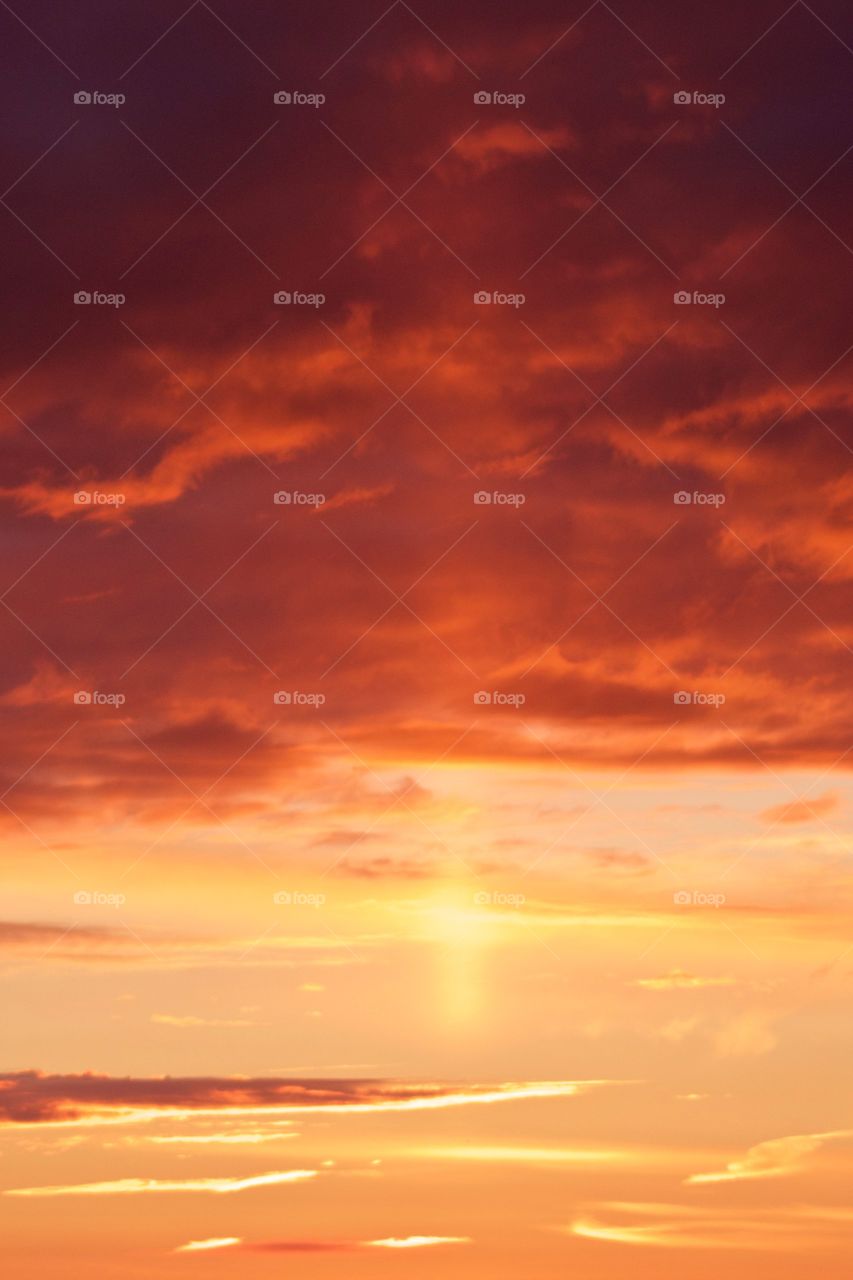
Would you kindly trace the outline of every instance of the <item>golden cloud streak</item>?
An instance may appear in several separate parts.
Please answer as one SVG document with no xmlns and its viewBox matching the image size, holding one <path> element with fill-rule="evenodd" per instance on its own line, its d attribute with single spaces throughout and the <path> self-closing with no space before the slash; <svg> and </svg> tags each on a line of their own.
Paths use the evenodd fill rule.
<svg viewBox="0 0 853 1280">
<path fill-rule="evenodd" d="M 132 1178 L 110 1182 L 11 1189 L 2 1192 L 7 1196 L 32 1198 L 38 1197 L 83 1196 L 160 1193 L 193 1192 L 228 1194 L 258 1187 L 313 1179 L 318 1176 L 316 1171 L 302 1170 L 282 1171 L 242 1178 L 209 1178 L 178 1180 L 167 1180 Z"/>
<path fill-rule="evenodd" d="M 242 1242 L 240 1237 L 222 1237 L 220 1238 L 213 1238 L 197 1241 L 191 1241 L 184 1245 L 177 1248 L 175 1252 L 180 1253 L 204 1251 L 228 1247 L 240 1244 Z"/>
<path fill-rule="evenodd" d="M 428 1247 L 438 1245 L 472 1243 L 470 1237 L 416 1236 L 397 1238 L 392 1237 L 365 1242 L 368 1247 L 395 1249 L 404 1249 Z"/>
</svg>

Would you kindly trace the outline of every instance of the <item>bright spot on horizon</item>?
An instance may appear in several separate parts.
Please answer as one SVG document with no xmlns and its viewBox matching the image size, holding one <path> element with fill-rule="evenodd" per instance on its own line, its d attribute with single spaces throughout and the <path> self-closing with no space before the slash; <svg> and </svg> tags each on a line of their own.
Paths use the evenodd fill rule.
<svg viewBox="0 0 853 1280">
<path fill-rule="evenodd" d="M 446 1244 L 453 1244 L 470 1243 L 471 1239 L 467 1237 L 415 1236 L 397 1238 L 393 1237 L 365 1242 L 370 1247 L 390 1248 L 396 1249 L 425 1247 Z"/>
<path fill-rule="evenodd" d="M 242 1238 L 238 1237 L 223 1237 L 221 1238 L 213 1238 L 196 1241 L 191 1241 L 179 1247 L 174 1251 L 178 1253 L 189 1252 L 204 1251 L 228 1247 L 242 1243 Z"/>
</svg>

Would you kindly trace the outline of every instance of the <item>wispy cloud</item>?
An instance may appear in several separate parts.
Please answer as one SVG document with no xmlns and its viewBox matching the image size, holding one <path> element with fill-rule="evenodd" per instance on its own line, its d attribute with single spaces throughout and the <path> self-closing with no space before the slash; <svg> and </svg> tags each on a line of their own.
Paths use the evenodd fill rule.
<svg viewBox="0 0 853 1280">
<path fill-rule="evenodd" d="M 243 1028 L 258 1025 L 251 1020 L 241 1019 L 209 1019 L 193 1015 L 183 1015 L 151 1014 L 151 1023 L 179 1028 Z"/>
<path fill-rule="evenodd" d="M 427 1236 L 416 1235 L 407 1237 L 392 1237 L 365 1242 L 368 1247 L 394 1249 L 405 1249 L 429 1247 L 439 1245 L 471 1243 L 471 1237 Z"/>
<path fill-rule="evenodd" d="M 173 1146 L 192 1145 L 196 1146 L 221 1145 L 248 1146 L 297 1138 L 299 1134 L 293 1131 L 282 1131 L 272 1128 L 259 1130 L 240 1130 L 202 1134 L 156 1135 L 147 1136 L 143 1141 L 155 1145 L 169 1145 Z"/>
<path fill-rule="evenodd" d="M 770 807 L 762 812 L 759 816 L 762 821 L 773 824 L 796 824 L 819 820 L 827 815 L 840 809 L 841 799 L 837 792 L 827 791 L 811 800 L 801 800 Z"/>
<path fill-rule="evenodd" d="M 248 1253 L 276 1253 L 289 1254 L 354 1252 L 365 1249 L 377 1249 L 406 1250 L 472 1243 L 472 1238 L 464 1236 L 411 1235 L 400 1237 L 389 1237 L 365 1241 L 351 1240 L 307 1239 L 260 1241 L 246 1241 L 239 1237 L 224 1237 L 190 1242 L 177 1248 L 175 1252 L 191 1252 L 222 1248 L 235 1248 Z"/>
<path fill-rule="evenodd" d="M 802 1205 L 749 1208 L 727 1206 L 716 1208 L 703 1208 L 681 1204 L 617 1203 L 592 1206 L 567 1227 L 570 1234 L 584 1239 L 642 1247 L 687 1250 L 743 1250 L 767 1252 L 811 1252 L 818 1247 L 837 1248 L 845 1243 L 853 1218 L 853 1211 L 846 1207 Z"/>
<path fill-rule="evenodd" d="M 316 1171 L 306 1170 L 293 1170 L 282 1172 L 274 1172 L 241 1178 L 229 1177 L 168 1180 L 132 1178 L 109 1182 L 34 1187 L 10 1189 L 3 1192 L 6 1196 L 47 1198 L 67 1196 L 130 1195 L 154 1193 L 175 1193 L 186 1192 L 222 1194 L 229 1194 L 260 1187 L 308 1180 L 318 1176 Z"/>
<path fill-rule="evenodd" d="M 559 1148 L 496 1146 L 481 1146 L 474 1144 L 465 1146 L 432 1147 L 419 1150 L 418 1154 L 427 1158 L 441 1160 L 454 1160 L 489 1163 L 514 1163 L 530 1165 L 569 1164 L 603 1164 L 623 1162 L 631 1159 L 631 1155 L 625 1151 L 575 1148 Z M 634 1159 L 645 1162 L 648 1152 L 634 1152 Z"/>
<path fill-rule="evenodd" d="M 636 979 L 632 985 L 648 990 L 658 991 L 681 990 L 692 990 L 717 987 L 727 987 L 737 985 L 737 979 L 729 977 L 703 977 L 690 974 L 681 970 L 674 970 L 667 974 L 656 978 Z"/>
<path fill-rule="evenodd" d="M 241 1243 L 241 1237 L 220 1237 L 196 1241 L 191 1241 L 184 1245 L 178 1247 L 174 1252 L 185 1253 L 204 1251 L 230 1247 Z"/>
<path fill-rule="evenodd" d="M 820 1149 L 825 1143 L 835 1140 L 853 1138 L 853 1130 L 841 1130 L 829 1132 L 788 1136 L 760 1143 L 749 1149 L 741 1159 L 730 1162 L 722 1171 L 691 1175 L 685 1182 L 692 1185 L 732 1182 L 786 1176 L 800 1171 L 806 1163 L 808 1157 Z"/>
</svg>

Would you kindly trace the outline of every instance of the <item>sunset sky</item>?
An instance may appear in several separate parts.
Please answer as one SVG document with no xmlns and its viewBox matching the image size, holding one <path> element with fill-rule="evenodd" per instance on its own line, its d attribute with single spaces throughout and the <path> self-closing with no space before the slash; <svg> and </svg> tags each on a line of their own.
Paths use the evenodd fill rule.
<svg viewBox="0 0 853 1280">
<path fill-rule="evenodd" d="M 1 0 L 3 176 L 2 519 L 0 1239 L 9 1280 L 296 1279 L 619 1280 L 849 1280 L 853 1250 L 851 733 L 853 438 L 852 12 L 841 0 L 699 5 L 678 0 L 372 1 L 205 0 Z"/>
</svg>

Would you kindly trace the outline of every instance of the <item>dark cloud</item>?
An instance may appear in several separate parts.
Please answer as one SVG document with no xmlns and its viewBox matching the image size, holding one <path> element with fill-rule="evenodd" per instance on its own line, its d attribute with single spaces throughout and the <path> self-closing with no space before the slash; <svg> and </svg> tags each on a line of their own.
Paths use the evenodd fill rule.
<svg viewBox="0 0 853 1280">
<path fill-rule="evenodd" d="M 850 363 L 845 337 L 852 226 L 835 120 L 850 54 L 800 5 L 719 81 L 772 20 L 770 5 L 731 13 L 711 32 L 675 2 L 636 5 L 624 23 L 598 5 L 569 32 L 561 4 L 432 6 L 429 30 L 398 5 L 345 57 L 365 18 L 332 3 L 320 25 L 311 6 L 196 4 L 158 44 L 166 23 L 146 6 L 124 6 L 119 24 L 100 0 L 66 8 L 40 0 L 29 19 L 80 80 L 7 15 L 13 72 L 0 90 L 13 187 L 0 283 L 17 305 L 5 328 L 0 530 L 7 551 L 0 716 L 9 743 L 0 778 L 15 811 L 71 823 L 87 811 L 159 822 L 212 784 L 219 815 L 278 814 L 281 789 L 323 786 L 341 750 L 311 705 L 274 706 L 276 689 L 324 692 L 323 719 L 359 752 L 461 760 L 548 760 L 500 707 L 473 715 L 477 689 L 524 691 L 526 713 L 566 736 L 573 759 L 671 765 L 756 764 L 706 703 L 673 709 L 676 690 L 724 692 L 727 722 L 764 760 L 832 762 L 848 745 L 843 697 L 849 659 Z M 57 749 L 51 746 L 78 715 L 77 689 L 121 690 L 132 737 L 109 708 L 90 707 Z M 725 108 L 676 106 L 672 91 L 723 85 Z M 78 84 L 126 92 L 122 108 L 74 107 Z M 327 95 L 322 108 L 274 105 L 281 84 Z M 124 307 L 74 306 L 76 288 L 124 291 Z M 524 109 L 473 103 L 482 86 L 526 94 Z M 478 288 L 526 295 L 520 308 L 474 305 Z M 723 307 L 673 304 L 679 289 L 726 293 Z M 322 307 L 273 304 L 278 289 L 325 294 Z M 674 505 L 674 492 L 724 494 L 724 506 Z M 122 494 L 123 505 L 73 503 L 77 490 Z M 474 504 L 474 492 L 521 494 L 525 505 Z M 276 491 L 325 496 L 325 505 L 272 503 Z M 823 21 L 843 26 L 843 6 L 825 3 Z M 817 183 L 804 208 L 789 194 Z"/>
<path fill-rule="evenodd" d="M 240 1108 L 322 1109 L 326 1107 L 368 1108 L 372 1106 L 440 1103 L 442 1099 L 495 1100 L 499 1095 L 523 1096 L 524 1085 L 468 1085 L 458 1088 L 450 1084 L 401 1082 L 371 1079 L 295 1079 L 219 1077 L 154 1078 L 150 1079 L 120 1078 L 92 1073 L 71 1075 L 45 1074 L 34 1070 L 0 1074 L 0 1120 L 9 1123 L 31 1123 L 74 1120 L 136 1109 L 151 1109 L 164 1111 Z M 570 1092 L 570 1085 L 554 1084 L 554 1093 Z M 543 1085 L 535 1085 L 530 1090 L 543 1090 Z"/>
</svg>

